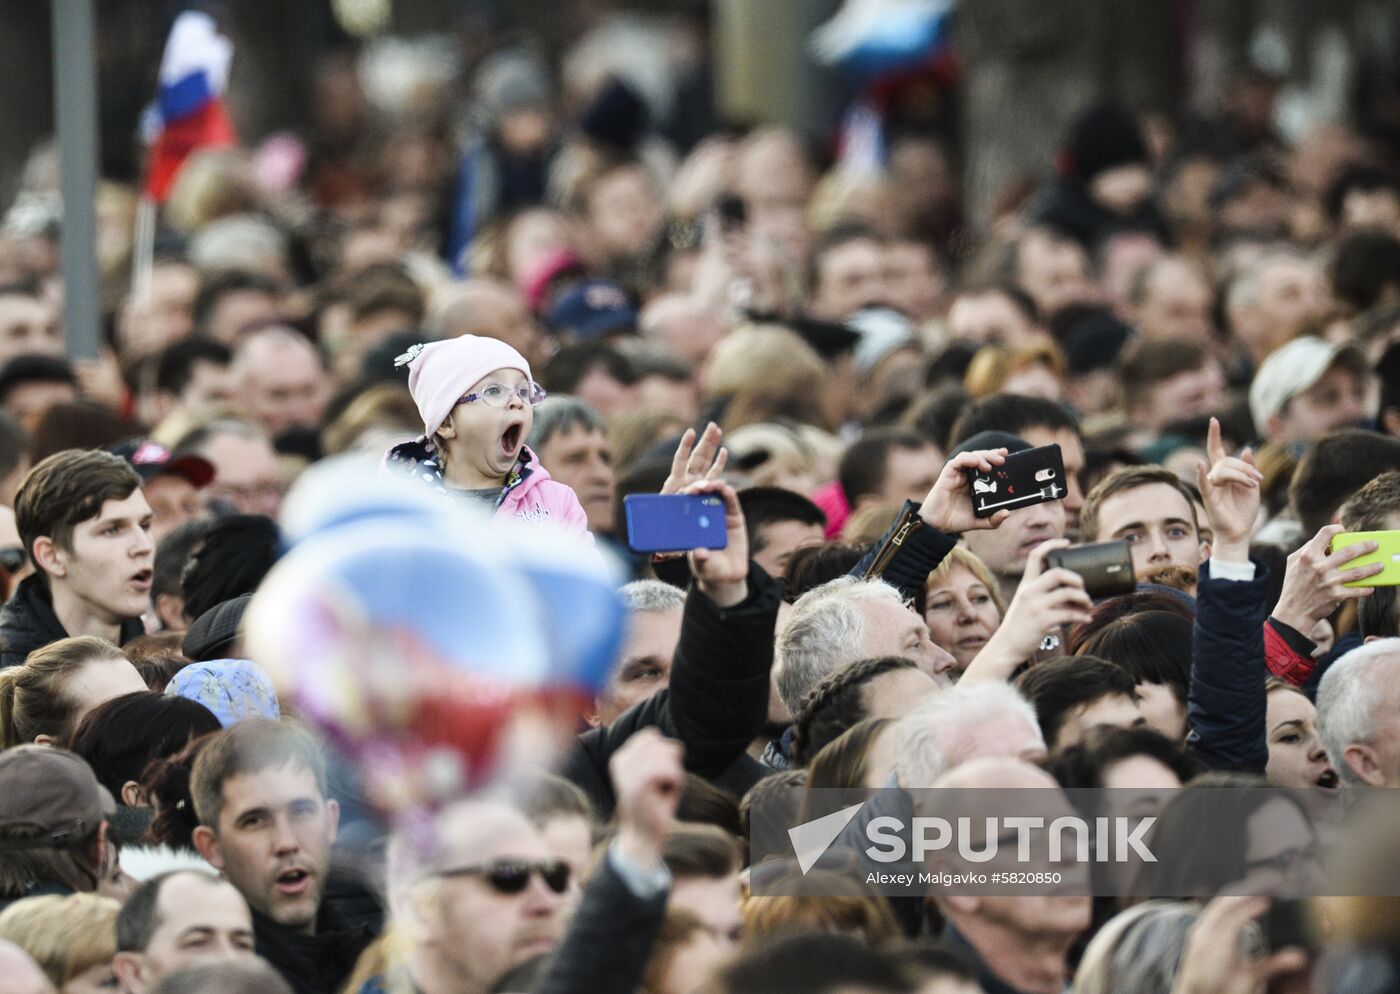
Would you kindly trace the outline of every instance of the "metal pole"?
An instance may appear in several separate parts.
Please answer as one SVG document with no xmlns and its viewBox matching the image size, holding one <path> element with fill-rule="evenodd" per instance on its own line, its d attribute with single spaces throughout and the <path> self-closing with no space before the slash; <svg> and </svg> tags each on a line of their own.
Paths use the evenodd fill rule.
<svg viewBox="0 0 1400 994">
<path fill-rule="evenodd" d="M 65 330 L 69 357 L 76 359 L 97 359 L 100 351 L 100 288 L 96 252 L 96 221 L 97 133 L 93 0 L 51 0 L 54 54 L 55 114 L 57 125 L 63 209 L 61 247 L 65 302 Z"/>
</svg>

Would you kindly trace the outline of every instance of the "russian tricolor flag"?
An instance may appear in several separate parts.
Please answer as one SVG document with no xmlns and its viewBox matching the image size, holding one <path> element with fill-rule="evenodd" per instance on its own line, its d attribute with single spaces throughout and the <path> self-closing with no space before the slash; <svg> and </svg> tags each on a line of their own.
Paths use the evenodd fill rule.
<svg viewBox="0 0 1400 994">
<path fill-rule="evenodd" d="M 146 196 L 157 202 L 163 202 L 188 156 L 200 148 L 233 146 L 237 137 L 223 101 L 233 49 L 229 40 L 218 33 L 214 19 L 204 12 L 184 11 L 174 22 L 162 59 L 157 100 L 148 124 L 152 137 L 145 189 Z"/>
</svg>

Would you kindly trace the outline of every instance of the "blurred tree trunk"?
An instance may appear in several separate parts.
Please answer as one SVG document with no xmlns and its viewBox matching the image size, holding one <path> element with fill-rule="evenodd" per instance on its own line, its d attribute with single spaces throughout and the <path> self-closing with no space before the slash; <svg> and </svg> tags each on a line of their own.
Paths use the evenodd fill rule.
<svg viewBox="0 0 1400 994">
<path fill-rule="evenodd" d="M 1042 181 L 1052 173 L 1053 155 L 1075 114 L 1100 98 L 1113 97 L 1132 107 L 1176 106 L 1181 84 L 1176 6 L 1164 0 L 974 0 L 958 5 L 957 40 L 965 67 L 963 107 L 966 192 L 970 214 L 978 225 L 986 221 L 994 201 L 1019 183 Z"/>
<path fill-rule="evenodd" d="M 277 130 L 302 127 L 308 120 L 312 85 L 318 61 L 334 31 L 327 0 L 241 0 L 222 9 L 227 11 L 226 31 L 235 45 L 228 99 L 241 141 L 252 143 Z"/>
<path fill-rule="evenodd" d="M 35 0 L 0 0 L 0 121 L 4 121 L 4 138 L 0 142 L 0 212 L 7 208 L 18 190 L 21 174 L 29 153 L 40 140 L 49 136 L 53 128 L 52 50 L 50 34 L 50 9 L 48 3 Z"/>
<path fill-rule="evenodd" d="M 808 40 L 813 30 L 840 9 L 840 0 L 712 0 L 716 103 L 722 118 L 745 123 L 769 123 L 787 126 L 809 137 L 825 136 L 839 114 L 841 84 L 838 75 L 815 62 L 809 54 Z"/>
</svg>

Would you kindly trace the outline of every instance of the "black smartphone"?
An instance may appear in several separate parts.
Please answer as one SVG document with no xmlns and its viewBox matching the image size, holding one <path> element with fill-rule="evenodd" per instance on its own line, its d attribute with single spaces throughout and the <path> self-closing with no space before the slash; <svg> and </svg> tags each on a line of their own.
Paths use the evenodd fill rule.
<svg viewBox="0 0 1400 994">
<path fill-rule="evenodd" d="M 726 194 L 716 201 L 715 208 L 722 227 L 725 231 L 740 231 L 746 226 L 747 216 L 747 209 L 745 200 L 740 196 L 733 194 Z"/>
<path fill-rule="evenodd" d="M 1076 573 L 1083 579 L 1086 592 L 1094 600 L 1135 592 L 1136 582 L 1129 544 L 1125 541 L 1117 540 L 1051 551 L 1044 556 L 1046 569 L 1063 568 Z"/>
<path fill-rule="evenodd" d="M 1266 951 L 1274 952 L 1287 947 L 1295 947 L 1309 950 L 1317 948 L 1307 907 L 1302 900 L 1277 898 L 1272 900 L 1268 909 L 1259 920 L 1264 937 Z"/>
<path fill-rule="evenodd" d="M 1064 498 L 1066 494 L 1065 474 L 1061 450 L 1057 443 L 1008 454 L 1001 466 L 994 466 L 990 472 L 968 470 L 974 513 L 979 518 L 990 517 L 1000 510 L 1014 510 Z"/>
</svg>

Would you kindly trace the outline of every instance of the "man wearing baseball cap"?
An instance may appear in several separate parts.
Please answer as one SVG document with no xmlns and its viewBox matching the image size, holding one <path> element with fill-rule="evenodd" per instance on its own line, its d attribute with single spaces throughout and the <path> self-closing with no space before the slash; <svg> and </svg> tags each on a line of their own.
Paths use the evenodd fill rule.
<svg viewBox="0 0 1400 994">
<path fill-rule="evenodd" d="M 24 745 L 0 752 L 0 909 L 25 897 L 97 891 L 110 855 L 108 818 L 116 808 L 110 794 L 101 787 L 89 766 L 77 754 L 55 747 Z"/>
<path fill-rule="evenodd" d="M 214 464 L 201 456 L 191 453 L 177 455 L 153 440 L 136 438 L 110 446 L 107 450 L 127 460 L 141 478 L 143 490 L 154 514 L 151 530 L 152 537 L 157 544 L 175 528 L 204 514 L 197 494 L 213 480 L 215 473 Z"/>
<path fill-rule="evenodd" d="M 1367 426 L 1374 413 L 1368 409 L 1367 392 L 1369 371 L 1362 351 L 1347 343 L 1331 344 L 1317 337 L 1296 338 L 1272 352 L 1259 367 L 1249 391 L 1249 405 L 1257 433 L 1265 441 L 1302 449 L 1332 431 L 1349 426 Z"/>
</svg>

